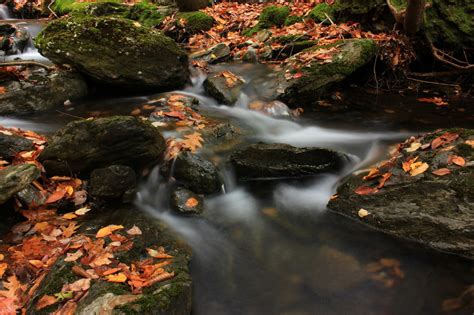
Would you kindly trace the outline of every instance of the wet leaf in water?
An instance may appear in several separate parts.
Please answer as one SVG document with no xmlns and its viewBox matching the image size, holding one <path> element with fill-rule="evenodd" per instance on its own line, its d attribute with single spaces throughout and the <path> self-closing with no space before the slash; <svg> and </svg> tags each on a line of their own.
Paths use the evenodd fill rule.
<svg viewBox="0 0 474 315">
<path fill-rule="evenodd" d="M 109 235 L 113 233 L 114 231 L 119 230 L 125 228 L 121 225 L 109 225 L 99 230 L 96 235 L 97 238 L 102 238 Z"/>
</svg>

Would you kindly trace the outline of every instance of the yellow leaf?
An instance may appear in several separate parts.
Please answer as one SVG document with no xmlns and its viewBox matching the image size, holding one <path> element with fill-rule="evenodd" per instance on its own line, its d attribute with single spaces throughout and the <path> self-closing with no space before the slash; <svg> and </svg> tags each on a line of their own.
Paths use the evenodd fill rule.
<svg viewBox="0 0 474 315">
<path fill-rule="evenodd" d="M 70 220 L 77 218 L 77 215 L 71 212 L 72 213 L 67 213 L 62 216 L 63 219 Z"/>
<path fill-rule="evenodd" d="M 84 215 L 92 209 L 85 207 L 83 207 L 79 209 L 74 212 L 76 215 L 80 216 Z"/>
<path fill-rule="evenodd" d="M 123 273 L 116 273 L 118 274 L 113 274 L 106 276 L 107 281 L 117 283 L 122 283 L 126 281 L 127 280 L 127 276 Z"/>
<path fill-rule="evenodd" d="M 29 260 L 29 263 L 35 267 L 39 269 L 43 268 L 45 266 L 42 261 L 38 260 Z"/>
<path fill-rule="evenodd" d="M 358 216 L 361 218 L 363 218 L 369 215 L 370 213 L 366 210 L 361 208 L 358 212 Z"/>
<path fill-rule="evenodd" d="M 405 149 L 406 152 L 413 152 L 419 149 L 422 145 L 422 144 L 418 142 L 415 142 L 411 143 L 410 147 Z"/>
<path fill-rule="evenodd" d="M 418 163 L 413 163 L 415 164 L 422 163 L 416 167 L 412 168 L 410 172 L 411 177 L 412 176 L 416 176 L 421 174 L 425 172 L 429 167 L 430 166 L 426 163 L 416 162 Z"/>
<path fill-rule="evenodd" d="M 125 228 L 121 225 L 109 225 L 99 230 L 96 235 L 97 238 L 101 238 L 107 236 L 111 234 L 114 232 L 114 231 Z"/>
</svg>

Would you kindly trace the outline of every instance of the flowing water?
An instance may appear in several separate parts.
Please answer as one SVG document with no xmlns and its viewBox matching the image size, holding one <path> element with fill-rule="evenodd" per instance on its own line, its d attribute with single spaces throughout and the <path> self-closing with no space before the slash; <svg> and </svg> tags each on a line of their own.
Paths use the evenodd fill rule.
<svg viewBox="0 0 474 315">
<path fill-rule="evenodd" d="M 10 10 L 6 5 L 2 4 L 0 4 L 0 20 L 8 20 L 13 18 L 12 14 Z"/>
<path fill-rule="evenodd" d="M 195 75 L 191 86 L 177 92 L 197 97 L 203 110 L 250 131 L 243 142 L 281 142 L 299 146 L 316 146 L 338 149 L 350 154 L 351 158 L 344 170 L 338 173 L 330 173 L 303 180 L 288 180 L 239 183 L 235 181 L 231 169 L 222 164 L 221 171 L 225 181 L 225 193 L 206 199 L 203 217 L 182 217 L 174 215 L 169 211 L 167 197 L 171 185 L 155 169 L 141 186 L 136 202 L 136 207 L 165 222 L 188 242 L 194 251 L 191 268 L 194 286 L 193 314 L 202 314 L 444 314 L 441 307 L 443 300 L 456 297 L 474 281 L 472 264 L 462 259 L 428 251 L 419 246 L 394 239 L 327 211 L 326 203 L 344 177 L 382 158 L 388 147 L 416 131 L 463 124 L 467 118 L 449 122 L 437 113 L 432 118 L 424 119 L 427 125 L 419 125 L 413 112 L 410 119 L 400 121 L 386 112 L 366 114 L 355 111 L 350 114 L 338 114 L 308 113 L 295 120 L 275 118 L 247 109 L 249 102 L 270 97 L 272 71 L 263 66 L 241 64 L 218 65 L 244 76 L 247 85 L 235 107 L 222 106 L 204 94 L 202 86 L 203 75 Z M 50 134 L 68 122 L 80 117 L 128 114 L 135 108 L 157 98 L 162 94 L 119 98 L 96 96 L 58 111 L 28 117 L 1 117 L 0 124 L 34 130 Z M 387 269 L 377 272 L 370 271 L 371 264 L 382 259 L 392 259 L 399 262 L 402 273 L 394 275 Z M 215 159 L 225 159 L 221 152 L 205 152 Z M 472 314 L 472 310 L 463 309 L 452 314 Z"/>
</svg>

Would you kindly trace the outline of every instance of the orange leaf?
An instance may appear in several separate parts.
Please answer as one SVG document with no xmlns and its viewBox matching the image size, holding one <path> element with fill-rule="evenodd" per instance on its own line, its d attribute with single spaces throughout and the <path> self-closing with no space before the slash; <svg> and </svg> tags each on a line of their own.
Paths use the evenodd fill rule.
<svg viewBox="0 0 474 315">
<path fill-rule="evenodd" d="M 36 268 L 40 269 L 44 267 L 45 266 L 42 261 L 38 260 L 29 260 L 29 263 L 32 265 Z"/>
<path fill-rule="evenodd" d="M 123 273 L 119 273 L 114 275 L 114 274 L 106 276 L 107 281 L 117 283 L 122 283 L 126 281 L 127 280 L 127 276 Z"/>
<path fill-rule="evenodd" d="M 99 230 L 96 235 L 97 238 L 101 238 L 107 236 L 111 234 L 114 232 L 114 231 L 125 228 L 121 225 L 109 225 Z"/>
<path fill-rule="evenodd" d="M 386 181 L 391 177 L 392 173 L 388 172 L 382 175 L 382 178 L 380 178 L 378 187 L 376 188 L 381 189 L 383 187 L 384 187 Z"/>
<path fill-rule="evenodd" d="M 7 90 L 6 89 L 4 86 L 0 86 L 0 94 L 2 94 L 6 93 Z"/>
<path fill-rule="evenodd" d="M 439 176 L 443 176 L 447 175 L 451 173 L 449 169 L 445 168 L 442 168 L 432 171 L 432 174 Z"/>
<path fill-rule="evenodd" d="M 2 278 L 7 268 L 8 268 L 8 264 L 6 263 L 0 263 L 0 278 Z"/>
<path fill-rule="evenodd" d="M 413 166 L 416 164 L 417 164 L 416 167 L 413 167 L 412 168 L 410 172 L 411 177 L 412 176 L 416 176 L 421 174 L 425 172 L 429 167 L 430 166 L 426 163 L 425 163 L 418 162 L 411 165 Z M 422 163 L 420 164 L 418 166 L 418 163 Z"/>
<path fill-rule="evenodd" d="M 366 186 L 361 186 L 354 190 L 355 193 L 361 195 L 365 195 L 375 193 L 379 190 L 377 188 L 373 188 Z"/>
<path fill-rule="evenodd" d="M 465 166 L 465 162 L 466 163 L 464 158 L 459 156 L 452 156 L 451 161 L 453 163 L 457 165 L 462 167 Z"/>
<path fill-rule="evenodd" d="M 199 203 L 197 199 L 192 197 L 188 199 L 187 198 L 187 202 L 186 200 L 185 206 L 189 208 L 193 208 L 197 206 Z"/>
<path fill-rule="evenodd" d="M 58 187 L 56 191 L 50 195 L 48 197 L 46 201 L 45 202 L 46 204 L 51 203 L 53 203 L 61 199 L 65 196 L 66 192 L 67 192 L 65 188 L 60 188 Z"/>
<path fill-rule="evenodd" d="M 36 306 L 36 310 L 40 310 L 51 305 L 55 304 L 57 301 L 56 297 L 47 295 L 43 295 L 38 301 Z"/>
<path fill-rule="evenodd" d="M 72 213 L 67 213 L 62 216 L 63 219 L 70 220 L 77 218 L 77 215 L 76 214 L 71 212 Z"/>
<path fill-rule="evenodd" d="M 115 273 L 122 270 L 122 268 L 112 268 L 110 269 L 109 269 L 103 272 L 102 274 L 103 276 L 107 276 Z"/>
</svg>

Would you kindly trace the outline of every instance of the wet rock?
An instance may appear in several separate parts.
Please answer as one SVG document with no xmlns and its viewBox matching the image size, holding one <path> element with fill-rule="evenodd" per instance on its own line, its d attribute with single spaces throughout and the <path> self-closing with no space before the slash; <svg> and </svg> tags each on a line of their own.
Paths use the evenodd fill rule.
<svg viewBox="0 0 474 315">
<path fill-rule="evenodd" d="M 272 144 L 259 143 L 252 144 L 240 150 L 235 151 L 231 156 L 231 162 L 239 179 L 246 180 L 258 179 L 298 177 L 314 175 L 325 172 L 338 171 L 344 166 L 348 159 L 344 154 L 326 149 L 318 148 L 299 148 L 284 144 Z"/>
<path fill-rule="evenodd" d="M 337 190 L 338 198 L 331 200 L 328 205 L 330 210 L 366 224 L 385 233 L 416 242 L 435 249 L 464 256 L 474 260 L 474 169 L 471 162 L 474 158 L 474 149 L 463 142 L 469 139 L 474 139 L 474 130 L 457 130 L 460 136 L 457 140 L 439 148 L 440 150 L 453 145 L 447 156 L 438 150 L 428 149 L 419 149 L 412 153 L 401 150 L 391 169 L 383 170 L 392 173 L 385 186 L 376 193 L 361 195 L 354 192 L 359 186 L 366 186 L 371 183 L 361 177 L 367 174 L 354 175 Z M 411 176 L 402 169 L 402 162 L 418 155 L 418 161 L 429 164 L 429 169 L 417 176 Z M 449 157 L 454 155 L 462 156 L 467 163 L 463 168 L 453 164 L 448 164 Z M 429 135 L 423 136 L 422 140 L 416 140 L 424 144 L 447 131 L 446 130 Z M 441 168 L 450 168 L 450 173 L 443 176 L 436 176 L 431 172 Z M 369 214 L 360 218 L 359 209 L 365 209 Z"/>
<path fill-rule="evenodd" d="M 206 50 L 200 51 L 193 53 L 188 57 L 191 59 L 196 59 L 203 60 L 210 63 L 215 63 L 227 61 L 230 57 L 230 51 L 231 53 L 229 46 L 223 43 L 220 43 Z"/>
<path fill-rule="evenodd" d="M 24 151 L 31 151 L 35 148 L 33 142 L 23 137 L 15 135 L 11 135 L 0 133 L 0 158 L 6 160 L 11 161 L 15 157 L 17 153 Z"/>
<path fill-rule="evenodd" d="M 0 171 L 0 204 L 4 203 L 12 197 L 12 196 L 25 188 L 40 176 L 40 170 L 36 166 L 29 164 L 21 164 L 19 165 L 9 166 L 1 170 Z"/>
<path fill-rule="evenodd" d="M 192 215 L 201 214 L 203 211 L 203 198 L 189 190 L 184 188 L 177 188 L 172 192 L 171 196 L 171 200 L 170 204 L 172 209 L 176 212 L 180 214 L 187 215 Z"/>
<path fill-rule="evenodd" d="M 292 111 L 291 111 L 287 105 L 280 101 L 275 100 L 270 102 L 255 101 L 249 104 L 249 109 L 261 112 L 268 115 L 276 117 L 292 117 L 293 115 Z"/>
<path fill-rule="evenodd" d="M 243 55 L 242 60 L 245 62 L 254 63 L 258 63 L 258 58 L 257 53 L 254 47 L 249 47 L 245 54 Z"/>
<path fill-rule="evenodd" d="M 350 40 L 327 46 L 316 46 L 303 51 L 299 54 L 310 52 L 324 52 L 332 54 L 331 61 L 314 59 L 306 66 L 301 68 L 301 73 L 294 77 L 295 71 L 290 66 L 282 71 L 278 80 L 278 87 L 277 89 L 278 97 L 286 103 L 291 105 L 296 104 L 307 103 L 313 101 L 325 91 L 329 87 L 336 83 L 341 81 L 373 59 L 376 53 L 376 45 L 375 41 L 368 39 L 360 39 L 356 40 Z M 297 62 L 298 53 L 290 62 Z"/>
<path fill-rule="evenodd" d="M 157 100 L 152 103 L 157 108 L 149 115 L 149 120 L 152 122 L 162 122 L 160 123 L 176 122 L 181 119 L 178 117 L 168 116 L 163 114 L 163 111 L 168 112 L 176 110 L 170 108 L 170 106 L 182 105 L 186 107 L 189 107 L 196 111 L 199 104 L 199 100 L 192 96 L 174 93 Z M 187 113 L 183 111 L 182 115 L 186 115 Z"/>
<path fill-rule="evenodd" d="M 0 94 L 0 114 L 24 114 L 49 110 L 63 105 L 65 101 L 69 100 L 73 101 L 85 97 L 88 92 L 87 85 L 81 76 L 77 73 L 69 71 L 55 69 L 50 71 L 40 67 L 30 67 L 24 72 L 25 76 L 21 78 L 10 78 L 0 79 L 0 83 L 7 92 Z"/>
<path fill-rule="evenodd" d="M 218 101 L 228 105 L 233 105 L 237 100 L 244 83 L 243 79 L 239 77 L 228 71 L 223 71 L 216 74 L 209 76 L 204 82 L 204 88 L 208 94 L 212 96 Z"/>
<path fill-rule="evenodd" d="M 191 249 L 160 221 L 146 215 L 141 211 L 134 211 L 129 208 L 118 208 L 114 207 L 113 211 L 104 211 L 97 214 L 93 220 L 87 220 L 81 224 L 82 231 L 96 231 L 100 228 L 112 224 L 119 224 L 128 229 L 135 225 L 140 228 L 143 234 L 133 238 L 133 247 L 128 251 L 114 253 L 115 258 L 128 264 L 142 260 L 146 255 L 146 249 L 158 246 L 163 246 L 168 254 L 172 255 L 171 263 L 163 268 L 167 271 L 174 274 L 173 278 L 158 282 L 144 289 L 142 294 L 132 294 L 129 286 L 122 283 L 113 283 L 105 281 L 93 280 L 86 296 L 77 301 L 77 308 L 74 314 L 140 314 L 149 315 L 154 314 L 165 315 L 169 314 L 176 315 L 191 313 L 192 298 L 192 284 L 188 266 L 191 256 Z M 53 294 L 61 291 L 63 285 L 82 279 L 71 270 L 75 264 L 80 266 L 79 262 L 72 263 L 59 259 L 48 271 L 45 279 L 41 283 L 36 294 L 31 302 L 27 314 L 50 314 L 58 309 L 58 304 L 38 311 L 35 307 L 40 297 L 46 294 Z"/>
<path fill-rule="evenodd" d="M 132 202 L 135 193 L 136 183 L 136 174 L 134 170 L 128 166 L 118 165 L 114 165 L 104 168 L 96 169 L 90 173 L 90 188 L 88 192 L 94 197 L 100 201 L 105 200 L 120 200 L 124 202 Z"/>
<path fill-rule="evenodd" d="M 133 89 L 169 89 L 181 87 L 188 81 L 189 73 L 186 53 L 170 38 L 155 30 L 128 19 L 108 16 L 98 17 L 80 15 L 55 20 L 49 23 L 37 37 L 36 44 L 42 54 L 57 64 L 67 64 L 73 66 L 86 75 L 104 84 Z"/>
<path fill-rule="evenodd" d="M 35 186 L 30 184 L 25 188 L 18 192 L 16 195 L 17 198 L 22 204 L 27 206 L 32 204 L 39 205 L 43 205 L 46 200 L 47 199 L 45 195 L 40 192 Z"/>
<path fill-rule="evenodd" d="M 165 149 L 165 140 L 159 131 L 148 122 L 134 117 L 124 116 L 110 116 L 112 117 L 75 121 L 68 124 L 54 135 L 40 156 L 41 160 L 47 171 L 48 175 L 60 175 L 86 173 L 98 168 L 114 165 L 123 165 L 131 167 L 136 170 L 160 162 Z"/>
<path fill-rule="evenodd" d="M 27 29 L 23 28 L 20 26 L 9 24 L 0 24 L 0 34 L 2 37 L 0 40 L 0 50 L 3 50 L 6 55 L 10 55 L 21 54 L 24 50 L 26 46 L 30 39 L 30 35 Z"/>
<path fill-rule="evenodd" d="M 210 194 L 219 192 L 221 189 L 221 184 L 219 178 L 217 169 L 215 165 L 209 161 L 188 152 L 184 152 L 179 155 L 175 162 L 174 176 L 178 182 L 182 183 L 186 187 L 196 193 L 203 194 Z"/>
</svg>

